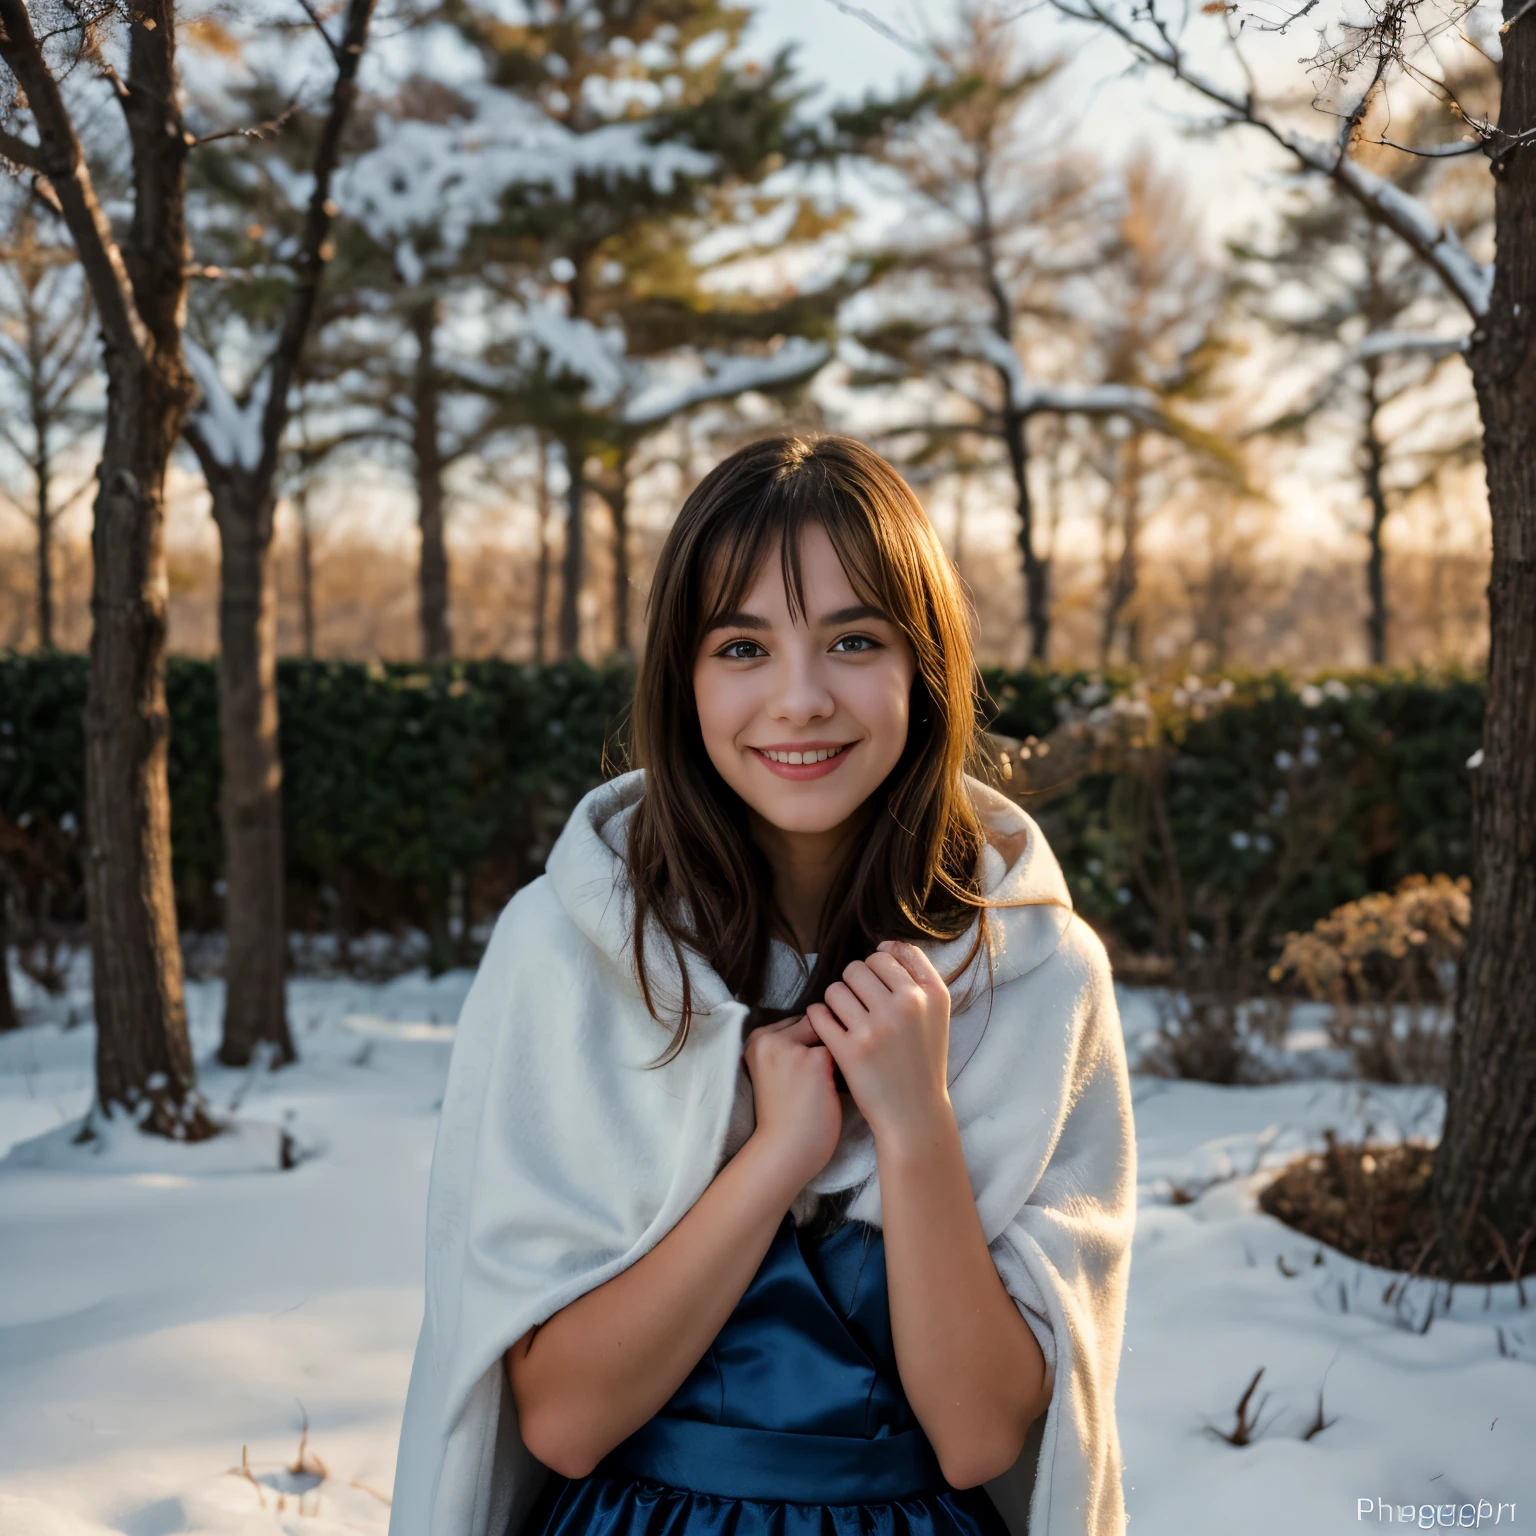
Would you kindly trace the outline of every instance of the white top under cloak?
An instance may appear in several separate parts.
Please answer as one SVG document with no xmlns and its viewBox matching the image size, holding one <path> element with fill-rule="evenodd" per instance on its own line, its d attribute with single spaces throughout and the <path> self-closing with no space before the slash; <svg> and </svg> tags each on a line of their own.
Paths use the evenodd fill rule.
<svg viewBox="0 0 1536 1536">
<path fill-rule="evenodd" d="M 502 1355 L 527 1330 L 637 1261 L 676 1224 L 753 1130 L 752 1094 L 741 1051 L 746 1008 L 697 954 L 686 956 L 695 1012 L 686 1045 L 665 1068 L 641 1070 L 668 1046 L 681 977 L 668 944 L 647 936 L 647 969 L 666 1024 L 648 1013 L 634 977 L 622 861 L 627 818 L 645 789 L 642 769 L 603 784 L 578 803 L 540 875 L 503 909 L 461 1012 L 434 1152 L 428 1203 L 425 1311 L 403 1417 L 389 1536 L 515 1536 L 548 1471 L 522 1443 Z M 969 776 L 965 784 L 987 831 L 981 888 L 993 904 L 990 996 L 982 957 L 953 981 L 948 1082 L 977 1209 L 998 1272 L 1044 1352 L 1051 1398 L 1012 1469 L 984 1485 L 1014 1536 L 1124 1536 L 1125 1518 L 1114 1404 L 1135 1216 L 1135 1150 L 1125 1049 L 1103 946 L 1071 909 L 1065 881 L 1037 826 L 1013 801 Z M 833 1157 L 802 1193 L 822 1194 L 861 1185 L 847 1218 L 881 1225 L 878 1168 L 868 1125 L 852 1106 Z M 775 944 L 765 1001 L 791 1002 L 805 962 L 787 945 Z M 974 933 L 925 949 L 946 978 L 961 967 Z"/>
</svg>

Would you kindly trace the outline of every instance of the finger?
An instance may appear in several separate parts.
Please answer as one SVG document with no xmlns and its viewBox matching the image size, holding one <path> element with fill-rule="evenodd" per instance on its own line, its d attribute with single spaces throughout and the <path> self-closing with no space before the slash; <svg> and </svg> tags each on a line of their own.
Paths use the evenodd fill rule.
<svg viewBox="0 0 1536 1536">
<path fill-rule="evenodd" d="M 906 941 L 888 940 L 879 945 L 879 949 L 895 958 L 916 982 L 921 986 L 944 985 L 942 978 L 926 953 L 919 947 Z"/>
<path fill-rule="evenodd" d="M 781 1031 L 787 1039 L 806 1046 L 815 1046 L 819 1044 L 819 1038 L 803 1014 L 785 1022 L 786 1027 Z"/>
<path fill-rule="evenodd" d="M 812 1003 L 807 1010 L 805 1018 L 835 1062 L 839 1064 L 839 1054 L 842 1043 L 847 1037 L 847 1031 L 824 1004 Z"/>
<path fill-rule="evenodd" d="M 868 966 L 881 980 L 891 993 L 905 991 L 914 985 L 914 979 L 909 971 L 890 952 L 877 952 L 870 956 L 867 962 Z"/>
<path fill-rule="evenodd" d="M 823 1003 L 817 1002 L 809 1005 L 805 1017 L 807 1022 L 815 1032 L 821 1043 L 826 1044 L 829 1038 L 840 1038 L 847 1035 L 846 1028 L 829 1007 Z"/>
<path fill-rule="evenodd" d="M 781 1032 L 791 1028 L 802 1019 L 804 1015 L 791 1015 L 781 1019 L 772 1021 L 755 1027 L 752 1033 L 762 1032 Z"/>
<path fill-rule="evenodd" d="M 823 1001 L 846 1027 L 868 1020 L 868 1011 L 850 987 L 842 982 L 835 982 L 826 989 Z"/>
<path fill-rule="evenodd" d="M 846 967 L 843 976 L 843 981 L 866 1008 L 873 1008 L 881 1005 L 889 994 L 889 989 L 882 978 L 864 960 L 856 960 Z"/>
</svg>

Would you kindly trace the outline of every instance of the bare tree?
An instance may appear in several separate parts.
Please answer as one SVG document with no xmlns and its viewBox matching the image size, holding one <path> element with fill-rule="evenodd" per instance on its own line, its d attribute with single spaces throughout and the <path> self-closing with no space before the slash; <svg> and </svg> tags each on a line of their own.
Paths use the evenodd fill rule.
<svg viewBox="0 0 1536 1536">
<path fill-rule="evenodd" d="M 865 318 L 853 316 L 852 331 L 868 357 L 861 381 L 924 379 L 965 413 L 911 426 L 918 437 L 947 432 L 983 433 L 1002 443 L 1013 482 L 1031 656 L 1040 661 L 1048 656 L 1051 618 L 1049 557 L 1039 548 L 1029 433 L 1032 418 L 1055 414 L 1129 418 L 1153 429 L 1177 430 L 1154 389 L 1122 383 L 1053 382 L 1033 377 L 1025 359 L 1068 328 L 1061 290 L 1072 277 L 1099 267 L 1115 240 L 1114 217 L 1102 177 L 1087 157 L 1050 146 L 1050 127 L 1041 120 L 1042 93 L 1057 67 L 1023 54 L 1003 0 L 963 0 L 955 30 L 935 32 L 919 45 L 933 63 L 932 110 L 890 135 L 875 157 L 898 173 L 915 213 L 876 255 L 889 275 L 872 291 Z M 886 435 L 908 435 L 905 424 Z"/>
<path fill-rule="evenodd" d="M 1223 334 L 1227 285 L 1201 251 L 1199 222 L 1182 179 L 1155 166 L 1150 154 L 1138 153 L 1124 167 L 1115 241 L 1092 281 L 1095 304 L 1082 328 L 1101 383 L 1146 389 L 1166 402 L 1199 399 L 1228 344 Z M 1150 511 L 1189 456 L 1187 443 L 1149 430 L 1142 419 L 1129 415 L 1094 424 L 1101 441 L 1107 440 L 1104 559 L 1105 585 L 1099 650 L 1101 665 L 1107 665 L 1119 638 L 1127 662 L 1138 666 L 1143 660 L 1143 625 L 1138 606 L 1143 528 Z M 1233 455 L 1217 437 L 1207 434 L 1199 446 L 1210 467 L 1242 479 Z"/>
<path fill-rule="evenodd" d="M 551 574 L 551 550 L 549 536 L 551 513 L 549 470 L 549 445 L 542 434 L 535 434 L 538 469 L 535 479 L 536 493 L 536 514 L 538 527 L 533 629 L 531 645 L 533 662 L 540 664 L 546 661 L 548 598 Z"/>
<path fill-rule="evenodd" d="M 331 192 L 375 0 L 348 0 L 339 34 L 333 37 L 319 18 L 312 20 L 335 64 L 329 100 L 309 158 L 310 189 L 292 269 L 292 284 L 273 343 L 257 371 L 238 398 L 229 392 L 210 353 L 189 343 L 187 351 L 203 396 L 183 428 L 208 482 L 222 554 L 219 613 L 220 738 L 223 770 L 220 804 L 226 863 L 225 919 L 227 938 L 225 1013 L 219 1059 L 227 1065 L 245 1065 L 260 1041 L 274 1048 L 274 1065 L 292 1061 L 296 1054 L 286 1016 L 287 949 L 284 852 L 276 677 L 276 595 L 273 539 L 277 478 L 291 410 L 291 393 L 317 307 L 336 208 Z"/>
<path fill-rule="evenodd" d="M 1366 638 L 1371 664 L 1386 665 L 1389 651 L 1385 530 L 1390 513 L 1466 452 L 1465 415 L 1474 409 L 1469 388 L 1463 413 L 1446 387 L 1447 364 L 1461 373 L 1455 308 L 1431 271 L 1392 233 L 1331 184 L 1305 177 L 1272 245 L 1236 244 L 1232 249 L 1245 265 L 1260 313 L 1278 335 L 1291 338 L 1315 367 L 1305 398 L 1257 430 L 1299 436 L 1342 416 L 1352 436 L 1366 518 Z M 1355 152 L 1387 180 L 1445 213 L 1460 238 L 1468 241 L 1492 216 L 1492 185 L 1481 176 L 1469 188 L 1466 161 L 1407 156 L 1364 143 Z M 1397 125 L 1414 137 L 1451 127 L 1436 102 Z M 1384 112 L 1378 103 L 1363 126 L 1376 132 Z M 1464 97 L 1476 90 L 1480 80 L 1464 77 L 1456 83 Z M 1471 76 L 1487 77 L 1487 64 Z"/>
<path fill-rule="evenodd" d="M 68 228 L 91 292 L 104 344 L 107 404 L 93 528 L 93 615 L 85 725 L 86 877 L 96 1021 L 96 1108 L 107 1115 L 124 1108 L 149 1132 L 197 1140 L 217 1130 L 198 1094 L 187 1029 L 171 869 L 164 658 L 167 586 L 164 547 L 164 475 L 195 390 L 180 343 L 188 263 L 184 166 L 191 139 L 178 104 L 175 12 L 170 0 L 137 0 L 131 15 L 107 5 L 50 7 L 50 30 L 40 36 L 25 0 L 0 0 L 0 58 L 9 77 L 10 102 L 0 134 L 0 156 L 25 172 Z M 122 111 L 131 161 L 133 217 L 121 245 L 100 202 L 63 81 L 77 70 L 97 75 Z M 102 51 L 116 29 L 125 35 L 126 73 L 121 75 Z"/>
<path fill-rule="evenodd" d="M 0 441 L 25 467 L 32 481 L 32 503 L 25 510 L 36 532 L 37 644 L 43 650 L 54 646 L 53 537 L 56 522 L 88 488 L 87 480 L 66 493 L 58 490 L 58 460 L 100 424 L 100 412 L 81 402 L 82 389 L 95 377 L 98 361 L 94 346 L 95 321 L 81 283 L 78 261 L 72 245 L 45 240 L 32 198 L 17 205 L 0 251 L 0 373 L 20 400 L 21 410 L 0 412 Z"/>
<path fill-rule="evenodd" d="M 1441 94 L 1447 89 L 1432 47 L 1466 20 L 1469 8 L 1416 0 L 1369 7 L 1364 22 L 1330 25 L 1314 62 L 1326 80 L 1339 122 L 1331 142 L 1300 132 L 1261 97 L 1238 46 L 1238 27 L 1283 28 L 1315 6 L 1278 17 L 1240 5 L 1221 6 L 1240 68 L 1232 85 L 1199 69 L 1158 0 L 1121 12 L 1105 0 L 1052 0 L 1060 12 L 1115 34 L 1142 62 L 1175 76 L 1217 109 L 1222 123 L 1268 137 L 1300 167 L 1327 180 L 1397 238 L 1432 272 L 1470 320 L 1466 351 L 1484 428 L 1483 452 L 1492 527 L 1487 704 L 1482 748 L 1473 760 L 1474 910 L 1458 996 L 1445 1125 L 1431 1180 L 1441 1272 L 1455 1278 L 1484 1278 L 1474 1256 L 1490 1242 L 1513 1271 L 1536 1235 L 1536 920 L 1536 557 L 1536 351 L 1529 343 L 1536 312 L 1536 113 L 1536 23 L 1529 0 L 1504 0 L 1501 42 L 1499 120 L 1457 103 L 1462 140 L 1404 144 L 1401 152 L 1430 157 L 1483 154 L 1493 180 L 1496 265 L 1486 266 L 1471 255 L 1451 224 L 1396 184 L 1372 171 L 1355 151 L 1368 111 L 1389 87 L 1409 82 Z"/>
</svg>

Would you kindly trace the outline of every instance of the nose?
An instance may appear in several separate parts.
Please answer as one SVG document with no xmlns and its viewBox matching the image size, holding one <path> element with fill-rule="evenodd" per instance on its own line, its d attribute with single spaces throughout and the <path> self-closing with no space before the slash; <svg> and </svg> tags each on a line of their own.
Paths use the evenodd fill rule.
<svg viewBox="0 0 1536 1536">
<path fill-rule="evenodd" d="M 814 657 L 796 653 L 801 648 L 794 648 L 776 671 L 775 686 L 767 707 L 769 717 L 791 725 L 800 725 L 829 717 L 835 712 L 836 702 L 821 675 Z"/>
</svg>

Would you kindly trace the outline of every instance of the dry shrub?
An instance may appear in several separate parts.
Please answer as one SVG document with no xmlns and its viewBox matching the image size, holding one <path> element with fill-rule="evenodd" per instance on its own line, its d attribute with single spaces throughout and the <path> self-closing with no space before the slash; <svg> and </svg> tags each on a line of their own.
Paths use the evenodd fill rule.
<svg viewBox="0 0 1536 1536">
<path fill-rule="evenodd" d="M 1292 1228 L 1362 1263 L 1399 1272 L 1382 1293 L 1381 1302 L 1393 1304 L 1400 1326 L 1408 1326 L 1403 1309 L 1414 1279 L 1483 1284 L 1514 1282 L 1523 1307 L 1527 1302 L 1521 1278 L 1536 1272 L 1536 1221 L 1510 1243 L 1486 1217 L 1468 1234 L 1469 1252 L 1459 1272 L 1448 1272 L 1439 1254 L 1441 1230 L 1430 1190 L 1436 1149 L 1417 1141 L 1382 1144 L 1369 1141 L 1369 1127 L 1363 1142 L 1342 1142 L 1331 1128 L 1323 1131 L 1325 1150 L 1293 1158 L 1257 1196 L 1258 1208 Z M 1438 1308 L 1432 1303 L 1413 1326 L 1419 1332 L 1427 1331 Z M 1276 1259 L 1281 1272 L 1292 1277 L 1297 1273 Z M 1347 1294 L 1340 1283 L 1340 1305 L 1347 1308 Z M 1323 1263 L 1320 1249 L 1313 1264 Z"/>
<path fill-rule="evenodd" d="M 1158 1026 L 1134 1063 L 1134 1070 L 1151 1075 L 1229 1085 L 1268 1083 L 1287 1074 L 1275 1059 L 1289 1030 L 1290 1002 L 1282 998 L 1253 998 L 1247 995 L 1247 972 L 1210 966 L 1197 970 L 1187 969 L 1181 985 L 1157 997 Z"/>
<path fill-rule="evenodd" d="M 1390 1145 L 1341 1143 L 1330 1129 L 1324 1131 L 1326 1151 L 1293 1160 L 1258 1196 L 1258 1207 L 1277 1219 L 1359 1261 L 1386 1269 L 1418 1274 L 1435 1231 L 1427 1194 L 1434 1149 L 1413 1143 Z"/>
<path fill-rule="evenodd" d="M 1457 973 L 1470 917 L 1470 881 L 1438 874 L 1409 876 L 1392 892 L 1375 893 L 1337 908 L 1308 932 L 1289 935 L 1279 961 L 1269 972 L 1273 982 L 1301 987 L 1312 999 L 1332 1004 L 1327 1026 L 1333 1044 L 1350 1050 L 1362 1078 L 1391 1083 L 1431 1082 L 1444 1085 L 1450 1048 L 1445 1015 L 1454 1002 Z"/>
</svg>

